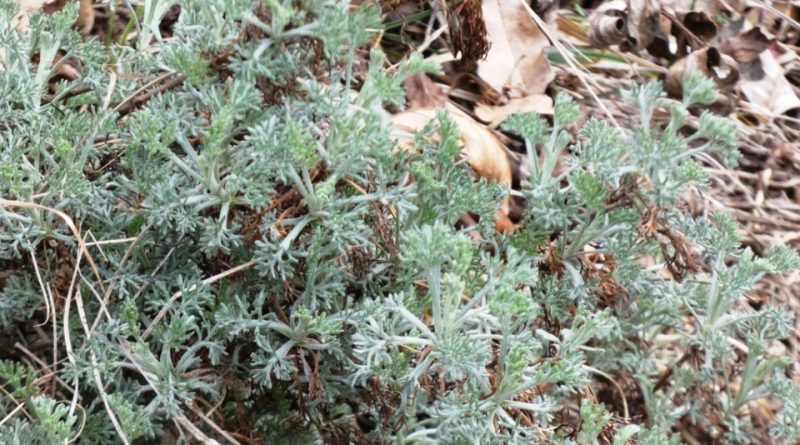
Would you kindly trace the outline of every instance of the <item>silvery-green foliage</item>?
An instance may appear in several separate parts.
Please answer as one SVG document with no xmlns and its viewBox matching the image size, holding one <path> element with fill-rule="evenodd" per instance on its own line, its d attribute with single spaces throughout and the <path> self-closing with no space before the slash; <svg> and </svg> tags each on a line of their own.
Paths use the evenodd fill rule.
<svg viewBox="0 0 800 445">
<path fill-rule="evenodd" d="M 443 114 L 418 134 L 413 152 L 398 149 L 390 138 L 384 106 L 404 107 L 404 78 L 438 68 L 416 55 L 390 67 L 381 51 L 369 48 L 380 26 L 380 9 L 365 1 L 358 7 L 334 0 L 145 1 L 136 36 L 124 44 L 82 38 L 71 26 L 77 12 L 75 4 L 53 15 L 33 14 L 28 34 L 9 27 L 15 1 L 1 1 L 0 44 L 5 50 L 0 88 L 0 198 L 0 280 L 0 330 L 25 342 L 41 340 L 32 325 L 56 323 L 51 346 L 36 350 L 46 362 L 57 347 L 59 387 L 34 384 L 41 376 L 18 351 L 3 342 L 0 382 L 13 399 L 0 400 L 0 418 L 15 412 L 0 428 L 1 443 L 147 443 L 181 436 L 174 425 L 187 417 L 205 436 L 224 442 L 219 430 L 196 414 L 205 411 L 218 428 L 271 443 L 627 443 L 680 443 L 675 425 L 701 422 L 707 412 L 719 413 L 725 439 L 746 443 L 749 421 L 741 409 L 753 400 L 773 396 L 784 403 L 771 432 L 776 440 L 798 440 L 798 389 L 780 376 L 787 362 L 768 353 L 770 344 L 787 336 L 792 322 L 787 311 L 768 305 L 758 312 L 740 302 L 765 274 L 797 269 L 800 258 L 788 247 L 774 246 L 762 257 L 743 247 L 733 218 L 723 213 L 697 218 L 674 208 L 687 189 L 703 189 L 707 176 L 695 157 L 708 155 L 735 162 L 735 128 L 726 119 L 705 112 L 691 128 L 689 107 L 710 102 L 717 95 L 707 78 L 687 76 L 684 101 L 669 100 L 656 82 L 635 86 L 622 95 L 639 113 L 633 128 L 618 128 L 597 118 L 582 122 L 581 106 L 564 93 L 557 96 L 552 120 L 531 113 L 511 117 L 503 128 L 524 139 L 531 175 L 521 185 L 526 208 L 520 227 L 510 236 L 495 233 L 492 221 L 506 189 L 482 180 L 454 160 L 460 149 L 458 125 Z M 79 79 L 53 82 L 53 53 L 81 66 Z M 156 24 L 174 2 L 182 9 L 170 37 L 160 36 Z M 58 210 L 72 219 L 86 240 L 110 241 L 82 252 Z M 142 91 L 180 80 L 142 103 L 131 103 Z M 478 226 L 461 229 L 455 224 L 467 212 L 478 216 Z M 628 391 L 630 419 L 625 419 L 618 388 Z M 656 108 L 669 113 L 668 124 L 653 119 Z M 711 386 L 724 397 L 703 396 Z"/>
</svg>

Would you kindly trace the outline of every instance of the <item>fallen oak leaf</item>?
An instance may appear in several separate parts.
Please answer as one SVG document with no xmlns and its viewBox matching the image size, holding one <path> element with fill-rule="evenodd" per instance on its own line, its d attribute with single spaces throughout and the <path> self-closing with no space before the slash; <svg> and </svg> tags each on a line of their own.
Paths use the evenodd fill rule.
<svg viewBox="0 0 800 445">
<path fill-rule="evenodd" d="M 481 177 L 495 181 L 501 184 L 510 186 L 512 177 L 510 164 L 505 152 L 505 147 L 492 132 L 453 106 L 448 106 L 445 110 L 449 116 L 457 125 L 461 133 L 462 151 L 466 156 L 467 162 L 477 174 Z M 438 108 L 422 108 L 416 110 L 399 113 L 393 116 L 393 136 L 407 149 L 411 149 L 414 141 L 414 135 L 437 117 Z"/>
<path fill-rule="evenodd" d="M 553 101 L 549 96 L 541 94 L 536 94 L 518 98 L 512 99 L 505 104 L 498 106 L 494 106 L 478 103 L 474 110 L 476 116 L 483 121 L 488 123 L 487 126 L 492 129 L 496 128 L 510 116 L 517 113 L 534 112 L 540 114 L 552 115 L 553 111 Z"/>
<path fill-rule="evenodd" d="M 480 119 L 489 123 L 490 128 L 496 128 L 509 116 L 517 112 L 532 111 L 542 113 L 552 113 L 552 100 L 543 94 L 549 84 L 555 77 L 546 53 L 549 41 L 536 24 L 529 18 L 527 9 L 523 3 L 517 0 L 488 0 L 483 3 L 483 11 L 488 33 L 492 46 L 483 62 L 478 64 L 478 75 L 484 82 L 509 100 L 499 106 L 493 96 L 491 104 L 477 104 L 475 111 Z"/>
<path fill-rule="evenodd" d="M 742 64 L 750 63 L 757 59 L 761 53 L 768 49 L 774 40 L 765 35 L 758 26 L 749 30 L 734 37 L 728 39 L 720 45 L 720 51 L 731 56 L 738 62 Z"/>
<path fill-rule="evenodd" d="M 667 34 L 664 30 L 661 20 L 661 9 L 657 0 L 628 0 L 627 17 L 627 27 L 629 38 L 634 48 L 639 49 L 648 49 L 652 54 L 651 45 L 668 48 L 668 43 Z M 626 50 L 629 48 L 622 48 Z"/>
<path fill-rule="evenodd" d="M 510 188 L 512 184 L 512 169 L 506 153 L 506 147 L 491 131 L 454 106 L 448 104 L 444 110 L 457 125 L 461 134 L 462 155 L 465 155 L 466 161 L 478 176 L 498 183 L 506 187 Z M 414 150 L 414 142 L 415 134 L 437 118 L 437 114 L 442 108 L 423 108 L 396 114 L 392 118 L 393 129 L 392 136 L 403 148 L 410 151 Z M 507 195 L 501 202 L 500 209 L 496 214 L 495 226 L 499 233 L 512 233 L 515 227 L 508 217 L 510 208 L 509 199 Z"/>
<path fill-rule="evenodd" d="M 783 114 L 790 110 L 800 108 L 800 100 L 791 84 L 785 77 L 784 68 L 780 65 L 771 51 L 767 50 L 760 54 L 757 60 L 764 75 L 759 79 L 743 79 L 739 86 L 742 92 L 748 99 L 750 103 L 758 108 L 769 110 L 772 114 L 779 115 Z"/>
<path fill-rule="evenodd" d="M 404 82 L 406 93 L 406 104 L 409 109 L 413 109 L 444 106 L 447 101 L 447 97 L 440 87 L 423 73 L 409 77 Z"/>
<path fill-rule="evenodd" d="M 667 92 L 675 96 L 682 97 L 682 82 L 685 75 L 690 73 L 699 72 L 714 80 L 721 92 L 729 91 L 734 87 L 739 77 L 737 64 L 731 57 L 723 54 L 716 47 L 710 46 L 694 52 L 680 59 L 671 66 L 666 76 L 666 86 Z"/>
<path fill-rule="evenodd" d="M 754 27 L 742 18 L 737 20 L 732 20 L 720 33 L 720 39 L 730 37 L 719 47 L 722 51 L 727 53 L 739 63 L 740 80 L 739 88 L 754 109 L 766 115 L 781 115 L 792 109 L 800 108 L 800 99 L 786 76 L 784 68 L 778 61 L 776 55 L 782 48 L 778 45 L 758 27 Z M 788 52 L 789 60 L 797 60 L 797 56 Z"/>
<path fill-rule="evenodd" d="M 491 47 L 484 60 L 479 62 L 477 71 L 478 75 L 496 90 L 511 98 L 543 93 L 554 77 L 545 49 L 549 44 L 548 39 L 530 19 L 524 4 L 517 0 L 487 0 L 483 2 L 482 10 Z"/>
<path fill-rule="evenodd" d="M 628 32 L 626 25 L 626 5 L 624 0 L 613 0 L 613 1 L 601 4 L 590 16 L 591 28 L 589 32 L 589 43 L 596 48 L 604 48 L 621 43 L 623 42 Z"/>
<path fill-rule="evenodd" d="M 774 40 L 766 36 L 757 26 L 752 29 L 726 40 L 720 47 L 721 52 L 729 55 L 739 63 L 742 76 L 747 80 L 760 80 L 765 75 L 760 58 L 760 54 L 767 50 L 772 44 Z"/>
</svg>

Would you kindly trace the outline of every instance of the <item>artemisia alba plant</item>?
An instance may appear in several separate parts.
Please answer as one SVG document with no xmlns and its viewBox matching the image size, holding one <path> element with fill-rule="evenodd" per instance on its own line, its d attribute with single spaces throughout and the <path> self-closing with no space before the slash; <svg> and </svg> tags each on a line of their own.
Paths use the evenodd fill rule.
<svg viewBox="0 0 800 445">
<path fill-rule="evenodd" d="M 380 26 L 380 9 L 365 0 L 357 6 L 334 0 L 183 0 L 171 35 L 156 31 L 168 1 L 121 2 L 114 7 L 143 11 L 140 27 L 120 39 L 81 38 L 71 27 L 78 12 L 74 3 L 51 15 L 33 14 L 26 34 L 10 25 L 17 3 L 0 1 L 4 72 L 0 76 L 0 327 L 0 382 L 0 444 L 124 443 L 642 443 L 679 443 L 678 425 L 692 425 L 721 443 L 748 443 L 753 403 L 766 398 L 784 401 L 772 427 L 773 443 L 799 440 L 797 389 L 784 375 L 785 358 L 770 356 L 770 344 L 788 335 L 790 312 L 768 305 L 757 312 L 741 301 L 762 275 L 797 268 L 799 258 L 787 248 L 776 245 L 765 259 L 742 247 L 734 220 L 722 212 L 701 218 L 678 211 L 675 205 L 687 188 L 702 188 L 707 178 L 696 156 L 735 161 L 735 126 L 708 112 L 693 121 L 688 108 L 714 98 L 712 83 L 696 76 L 685 79 L 683 103 L 665 99 L 658 84 L 635 86 L 624 95 L 641 116 L 637 126 L 619 129 L 595 119 L 583 124 L 575 138 L 569 131 L 580 119 L 580 107 L 566 96 L 557 96 L 553 122 L 536 115 L 515 115 L 504 128 L 525 139 L 532 174 L 515 193 L 526 202 L 525 218 L 512 236 L 496 232 L 493 219 L 509 192 L 507 184 L 475 179 L 466 165 L 453 162 L 462 148 L 457 123 L 443 114 L 421 129 L 411 151 L 400 149 L 391 136 L 385 105 L 404 106 L 403 78 L 437 67 L 413 57 L 389 69 L 375 49 L 365 70 L 364 56 Z M 77 80 L 53 78 L 60 62 L 79 67 Z M 481 216 L 479 226 L 457 230 L 456 223 L 466 212 Z M 672 120 L 665 125 L 651 118 L 655 109 L 669 110 Z"/>
</svg>

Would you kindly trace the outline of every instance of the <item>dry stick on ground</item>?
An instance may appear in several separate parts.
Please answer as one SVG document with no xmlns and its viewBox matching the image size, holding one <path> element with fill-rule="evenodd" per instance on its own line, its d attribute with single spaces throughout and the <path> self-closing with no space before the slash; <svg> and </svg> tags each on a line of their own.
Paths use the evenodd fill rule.
<svg viewBox="0 0 800 445">
<path fill-rule="evenodd" d="M 50 319 L 51 305 L 51 300 L 48 296 L 38 265 L 36 258 L 32 249 L 29 250 L 29 251 L 38 283 L 42 294 L 45 305 L 45 308 L 47 313 L 46 318 L 42 323 L 38 324 L 38 326 L 42 326 L 46 324 Z"/>
<path fill-rule="evenodd" d="M 67 351 L 67 355 L 71 363 L 75 365 L 71 341 L 69 323 L 69 316 L 72 298 L 73 288 L 79 314 L 79 318 L 86 335 L 85 341 L 88 342 L 92 335 L 86 322 L 86 316 L 79 290 L 75 287 L 82 257 L 83 250 L 79 250 L 77 254 L 73 274 L 70 285 L 68 289 L 65 303 L 63 319 L 63 327 L 65 344 Z M 90 360 L 92 364 L 92 372 L 98 393 L 102 401 L 111 422 L 119 437 L 125 445 L 129 445 L 130 443 L 109 402 L 99 371 L 99 364 L 95 353 L 93 349 L 89 348 L 90 356 Z M 70 411 L 73 412 L 78 399 L 74 396 Z M 75 389 L 74 393 L 78 394 L 78 381 L 76 377 L 75 384 Z"/>
<path fill-rule="evenodd" d="M 21 402 L 16 399 L 13 394 L 8 392 L 3 385 L 0 385 L 0 391 L 7 397 L 15 404 L 17 405 L 15 409 L 10 414 L 6 416 L 0 424 L 1 425 L 7 421 L 15 413 L 21 409 L 30 422 L 34 420 L 33 416 L 24 408 L 25 402 L 23 401 Z"/>
<path fill-rule="evenodd" d="M 613 377 L 606 373 L 596 368 L 587 365 L 583 365 L 583 368 L 593 373 L 603 377 L 616 388 L 620 396 L 622 404 L 623 410 L 623 416 L 626 420 L 630 418 L 629 410 L 625 392 L 621 386 L 615 381 Z"/>
<path fill-rule="evenodd" d="M 572 55 L 563 47 L 558 38 L 552 31 L 548 25 L 533 11 L 528 3 L 524 0 L 519 0 L 523 5 L 531 18 L 571 67 L 587 89 L 594 100 L 614 126 L 619 129 L 622 129 L 612 114 L 591 87 L 583 72 L 577 66 Z"/>
<path fill-rule="evenodd" d="M 193 437 L 201 443 L 211 445 L 220 445 L 217 441 L 208 437 L 188 419 L 182 413 L 173 419 L 175 423 L 188 430 Z M 150 375 L 147 371 L 143 370 L 137 361 L 133 356 L 126 341 L 120 344 L 123 354 L 145 380 L 156 395 L 161 396 L 155 384 L 151 379 Z M 223 434 L 224 437 L 236 445 L 242 445 L 230 436 L 230 434 Z"/>
<path fill-rule="evenodd" d="M 121 244 L 133 242 L 137 240 L 137 237 L 129 237 L 131 238 L 126 238 L 106 240 L 94 240 L 96 241 L 86 243 L 87 246 L 96 246 L 116 244 Z"/>
<path fill-rule="evenodd" d="M 152 227 L 153 223 L 151 222 L 144 227 L 130 245 L 117 266 L 119 269 L 125 263 L 132 253 L 133 249 L 138 243 L 143 235 Z M 115 275 L 111 280 L 103 298 L 103 304 L 107 306 L 110 300 L 111 293 L 113 290 L 116 277 Z M 92 333 L 96 329 L 100 322 L 101 314 L 98 313 L 92 325 L 91 329 Z"/>
<path fill-rule="evenodd" d="M 47 97 L 43 100 L 43 104 L 51 104 L 54 102 L 59 101 L 80 95 L 86 93 L 93 91 L 93 88 L 87 85 L 77 86 L 69 87 L 65 90 L 60 93 L 55 94 Z"/>
<path fill-rule="evenodd" d="M 184 291 L 177 291 L 169 300 L 168 304 L 164 305 L 146 329 L 142 335 L 142 339 L 145 340 L 151 335 L 154 328 L 167 313 L 167 312 L 172 305 L 174 303 L 184 295 Z M 259 262 L 256 260 L 252 260 L 228 270 L 221 273 L 205 279 L 201 283 L 205 285 L 211 284 L 224 278 L 242 271 L 249 269 Z M 197 289 L 197 285 L 192 285 L 186 292 L 192 292 Z"/>
<path fill-rule="evenodd" d="M 800 23 L 799 23 L 789 16 L 770 5 L 760 0 L 753 0 L 753 6 L 760 9 L 763 9 L 776 16 L 782 19 L 788 24 L 798 30 L 800 30 Z M 796 2 L 792 5 L 797 6 Z"/>
<path fill-rule="evenodd" d="M 191 402 L 187 402 L 186 405 L 190 410 L 193 413 L 203 420 L 206 424 L 223 437 L 230 442 L 235 445 L 240 445 L 242 444 L 238 441 L 213 421 L 204 413 L 195 406 Z"/>
<path fill-rule="evenodd" d="M 43 210 L 51 212 L 60 217 L 65 222 L 75 238 L 80 250 L 86 257 L 94 273 L 100 287 L 105 293 L 105 289 L 102 283 L 102 278 L 95 262 L 89 251 L 83 238 L 74 223 L 71 217 L 64 213 L 56 209 L 34 203 L 0 198 L 0 207 L 17 208 L 25 208 Z"/>
<path fill-rule="evenodd" d="M 13 401 L 18 404 L 17 405 L 12 411 L 1 420 L 0 421 L 0 427 L 4 424 L 18 412 L 24 408 L 24 403 L 21 404 L 15 400 Z M 28 417 L 30 418 L 30 416 L 28 413 Z"/>
<path fill-rule="evenodd" d="M 105 96 L 103 101 L 102 108 L 103 110 L 107 110 L 109 108 L 110 104 L 116 84 L 117 80 L 117 76 L 115 72 L 111 72 L 109 85 Z"/>
<path fill-rule="evenodd" d="M 145 89 L 167 77 L 174 75 L 174 73 L 169 73 L 166 75 L 162 76 L 147 84 L 138 90 L 133 94 L 114 107 L 113 111 L 117 111 L 120 116 L 125 116 L 137 107 L 156 95 L 178 86 L 186 80 L 186 76 L 179 75 L 161 84 L 157 87 L 151 90 L 144 92 Z"/>
<path fill-rule="evenodd" d="M 662 7 L 660 10 L 660 14 L 667 18 L 671 23 L 679 28 L 683 32 L 690 42 L 693 50 L 695 49 L 704 47 L 706 42 L 686 27 L 681 20 L 674 15 L 666 8 Z"/>
<path fill-rule="evenodd" d="M 46 363 L 41 359 L 34 354 L 19 342 L 14 343 L 14 348 L 17 349 L 33 362 L 34 362 L 40 366 L 42 370 L 47 370 L 52 375 L 56 382 L 60 384 L 63 388 L 69 391 L 73 392 L 73 389 L 51 369 L 53 367 Z M 67 359 L 60 359 L 63 361 Z"/>
<path fill-rule="evenodd" d="M 177 244 L 179 244 L 183 238 L 184 235 L 182 234 L 177 241 L 176 245 L 172 247 L 156 267 L 150 274 L 149 277 L 152 278 L 157 274 L 166 263 L 174 252 L 177 247 Z M 130 300 L 137 301 L 142 292 L 149 286 L 149 282 L 141 286 Z"/>
<path fill-rule="evenodd" d="M 86 243 L 87 247 L 91 245 L 95 245 L 98 246 L 98 250 L 107 264 L 109 261 L 108 257 L 102 249 L 101 244 L 98 244 L 98 241 L 91 231 L 92 230 L 87 230 L 85 233 L 84 237 L 88 239 L 90 237 L 92 241 Z"/>
<path fill-rule="evenodd" d="M 85 277 L 83 273 L 79 271 L 79 276 L 82 282 L 86 284 L 91 292 L 98 302 L 100 306 L 97 317 L 104 314 L 106 318 L 106 320 L 110 322 L 114 320 L 108 309 L 107 303 L 105 302 L 99 294 L 92 286 L 90 281 Z M 94 328 L 90 331 L 93 332 Z"/>
</svg>

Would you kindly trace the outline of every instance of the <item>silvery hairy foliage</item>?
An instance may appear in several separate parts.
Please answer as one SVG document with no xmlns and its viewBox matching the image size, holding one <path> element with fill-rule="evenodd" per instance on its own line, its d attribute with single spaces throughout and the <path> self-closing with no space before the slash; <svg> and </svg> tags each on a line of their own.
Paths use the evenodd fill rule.
<svg viewBox="0 0 800 445">
<path fill-rule="evenodd" d="M 702 190 L 708 177 L 696 158 L 709 155 L 734 165 L 737 154 L 733 123 L 708 111 L 695 117 L 689 109 L 714 99 L 713 83 L 695 75 L 684 79 L 684 101 L 666 99 L 658 82 L 634 86 L 622 95 L 639 116 L 633 128 L 618 128 L 597 118 L 583 122 L 579 105 L 565 94 L 557 96 L 553 119 L 525 113 L 509 119 L 503 129 L 525 141 L 531 172 L 514 196 L 526 205 L 523 220 L 513 235 L 497 234 L 491 222 L 507 189 L 474 177 L 467 167 L 454 161 L 460 150 L 458 126 L 444 114 L 419 134 L 413 150 L 401 150 L 391 138 L 385 106 L 404 107 L 403 79 L 438 67 L 416 55 L 391 66 L 373 43 L 381 26 L 379 8 L 368 1 L 300 0 L 150 0 L 115 4 L 144 15 L 125 39 L 82 38 L 72 27 L 78 11 L 74 2 L 54 14 L 33 13 L 27 32 L 14 27 L 15 1 L 0 1 L 3 68 L 0 79 L 0 311 L 0 379 L 7 397 L 0 400 L 0 444 L 109 443 L 432 443 L 679 444 L 678 423 L 717 428 L 718 441 L 749 443 L 749 404 L 768 397 L 783 402 L 771 431 L 776 442 L 800 440 L 798 390 L 783 374 L 787 359 L 771 355 L 769 345 L 787 336 L 792 321 L 788 311 L 768 305 L 756 311 L 741 301 L 764 274 L 797 269 L 800 261 L 791 249 L 775 245 L 764 258 L 743 247 L 734 219 L 723 213 L 691 215 L 677 205 L 688 190 Z M 156 25 L 174 4 L 181 8 L 171 33 L 163 35 Z M 70 61 L 81 74 L 72 80 L 56 77 L 58 65 Z M 465 213 L 478 215 L 476 227 L 456 228 Z M 32 362 L 15 343 L 33 349 L 43 363 Z M 670 113 L 669 123 L 654 119 L 654 110 Z"/>
</svg>

